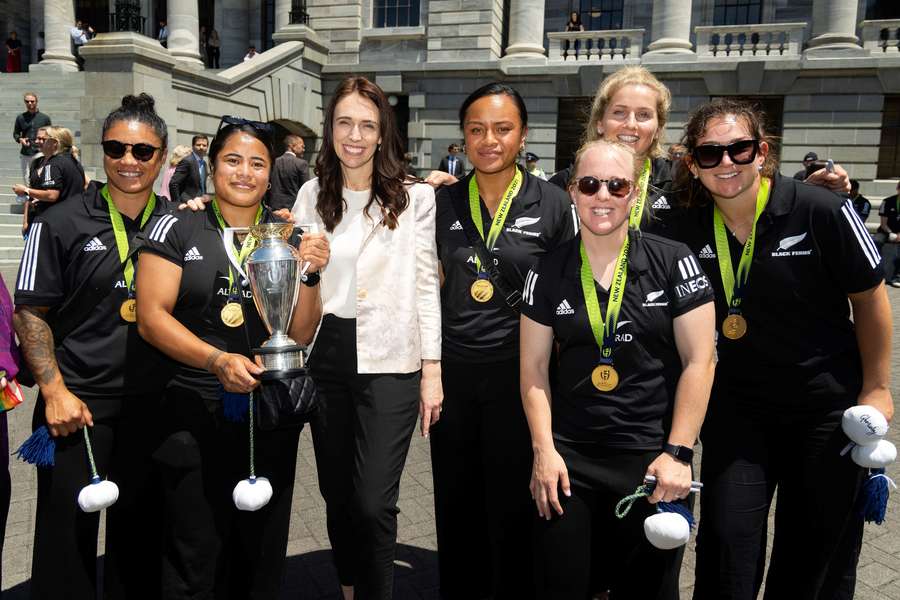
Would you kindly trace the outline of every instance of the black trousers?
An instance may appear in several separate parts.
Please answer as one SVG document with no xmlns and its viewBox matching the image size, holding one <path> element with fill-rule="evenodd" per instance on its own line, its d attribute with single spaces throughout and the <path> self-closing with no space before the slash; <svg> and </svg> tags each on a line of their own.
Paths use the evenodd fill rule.
<svg viewBox="0 0 900 600">
<path fill-rule="evenodd" d="M 392 598 L 400 479 L 417 419 L 421 373 L 364 375 L 357 372 L 355 320 L 325 315 L 310 360 L 310 371 L 316 383 L 321 404 L 318 417 L 311 423 L 320 489 L 327 505 L 327 526 L 340 582 L 344 585 L 354 585 L 356 600 L 386 600 Z"/>
<path fill-rule="evenodd" d="M 563 513 L 561 517 L 554 512 L 550 521 L 536 517 L 534 544 L 537 600 L 587 600 L 593 593 L 609 588 L 611 598 L 642 600 L 677 600 L 679 596 L 678 583 L 684 548 L 664 551 L 655 548 L 645 539 L 643 520 L 657 511 L 646 499 L 637 499 L 626 517 L 619 519 L 615 516 L 615 505 L 624 497 L 633 493 L 642 482 L 647 468 L 659 455 L 659 451 L 631 451 L 557 442 L 556 446 L 565 461 L 569 471 L 572 495 L 568 498 L 559 492 Z M 602 590 L 596 587 L 602 581 Z"/>
<path fill-rule="evenodd" d="M 158 472 L 150 456 L 159 439 L 154 417 L 159 411 L 158 394 L 128 396 L 117 398 L 91 398 L 79 395 L 93 413 L 94 427 L 89 431 L 95 462 L 100 476 L 116 483 L 120 493 L 118 501 L 106 511 L 106 541 L 104 564 L 103 598 L 142 599 L 160 598 L 161 512 L 159 508 L 160 494 Z M 97 597 L 96 565 L 98 529 L 100 513 L 84 513 L 77 504 L 78 493 L 90 480 L 90 471 L 82 430 L 56 439 L 55 467 L 39 469 L 31 586 L 31 598 L 93 600 Z M 43 396 L 38 395 L 33 418 L 33 428 L 46 424 Z"/>
<path fill-rule="evenodd" d="M 900 269 L 898 269 L 898 262 L 900 262 L 900 244 L 889 241 L 886 233 L 880 231 L 872 236 L 883 259 L 882 263 L 886 283 L 889 283 L 897 278 L 900 273 Z"/>
<path fill-rule="evenodd" d="M 472 600 L 492 596 L 495 600 L 533 598 L 531 536 L 535 509 L 529 490 L 532 461 L 531 441 L 519 391 L 519 366 L 517 357 L 503 362 L 459 363 L 442 360 L 444 407 L 439 423 L 432 429 L 431 441 L 441 598 L 448 600 Z"/>
<path fill-rule="evenodd" d="M 269 478 L 274 494 L 266 506 L 255 512 L 238 511 L 231 498 L 234 486 L 249 475 L 249 424 L 224 422 L 219 401 L 212 403 L 190 390 L 178 387 L 167 389 L 164 408 L 166 437 L 154 454 L 163 475 L 164 513 L 163 597 L 168 600 L 205 598 L 244 600 L 274 599 L 278 597 L 286 551 L 300 427 L 269 432 L 254 430 L 256 476 Z"/>
<path fill-rule="evenodd" d="M 3 454 L 3 469 L 0 473 L 0 531 L 5 532 L 6 528 L 11 497 L 11 479 L 9 471 L 9 458 L 10 454 L 8 433 L 7 414 L 5 411 L 0 414 L 0 450 Z M 3 540 L 0 540 L 0 565 L 2 565 Z M 0 569 L 0 580 L 2 580 L 2 569 Z"/>
<path fill-rule="evenodd" d="M 778 490 L 773 547 L 764 598 L 769 599 L 849 600 L 853 597 L 856 571 L 864 524 L 853 508 L 865 472 L 840 452 L 848 441 L 840 426 L 844 406 L 834 408 L 820 407 L 824 403 L 809 398 L 806 409 L 766 406 L 749 406 L 728 398 L 713 398 L 701 436 L 703 442 L 701 512 L 697 546 L 695 600 L 755 600 L 763 578 L 767 532 L 767 518 L 774 492 Z"/>
</svg>

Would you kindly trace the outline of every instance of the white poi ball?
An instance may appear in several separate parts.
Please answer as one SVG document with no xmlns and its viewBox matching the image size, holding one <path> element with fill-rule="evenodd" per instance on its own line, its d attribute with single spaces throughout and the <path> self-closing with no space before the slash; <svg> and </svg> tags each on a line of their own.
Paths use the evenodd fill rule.
<svg viewBox="0 0 900 600">
<path fill-rule="evenodd" d="M 272 497 L 273 493 L 272 487 L 268 479 L 264 477 L 252 477 L 240 481 L 235 487 L 232 495 L 234 504 L 239 510 L 246 511 L 254 511 L 258 510 L 266 505 Z"/>
<path fill-rule="evenodd" d="M 865 405 L 858 405 L 849 408 L 843 413 L 842 428 L 847 437 L 857 444 L 862 445 L 872 444 L 884 437 L 888 430 L 887 420 L 879 410 L 871 406 Z"/>
<path fill-rule="evenodd" d="M 686 519 L 679 514 L 671 512 L 661 512 L 646 518 L 644 522 L 645 535 L 652 545 L 659 549 L 668 550 L 682 546 L 688 542 L 690 535 L 690 525 Z"/>
<path fill-rule="evenodd" d="M 102 480 L 98 477 L 94 477 L 88 485 L 81 489 L 78 496 L 77 501 L 82 511 L 89 513 L 100 511 L 112 505 L 117 501 L 119 494 L 119 488 L 114 482 L 107 480 Z"/>
<path fill-rule="evenodd" d="M 860 466 L 866 468 L 883 468 L 895 461 L 897 456 L 897 450 L 895 445 L 887 440 L 882 439 L 873 444 L 854 446 L 851 452 L 851 456 L 853 461 Z"/>
</svg>

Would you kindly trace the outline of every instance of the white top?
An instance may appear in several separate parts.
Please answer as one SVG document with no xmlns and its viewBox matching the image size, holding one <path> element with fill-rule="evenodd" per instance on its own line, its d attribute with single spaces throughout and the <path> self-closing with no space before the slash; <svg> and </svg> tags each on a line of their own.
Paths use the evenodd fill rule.
<svg viewBox="0 0 900 600">
<path fill-rule="evenodd" d="M 331 253 L 328 265 L 322 270 L 320 287 L 324 314 L 356 319 L 356 348 L 359 373 L 409 373 L 420 369 L 422 359 L 440 360 L 441 351 L 440 296 L 435 228 L 435 201 L 433 188 L 426 184 L 407 184 L 409 204 L 399 217 L 397 227 L 391 231 L 384 225 L 380 207 L 376 201 L 370 208 L 371 219 L 362 214 L 371 192 L 356 192 L 344 189 L 343 196 L 347 206 L 341 221 L 331 233 L 327 232 L 315 208 L 319 189 L 317 177 L 302 185 L 292 211 L 296 225 L 313 224 L 329 239 Z"/>
</svg>

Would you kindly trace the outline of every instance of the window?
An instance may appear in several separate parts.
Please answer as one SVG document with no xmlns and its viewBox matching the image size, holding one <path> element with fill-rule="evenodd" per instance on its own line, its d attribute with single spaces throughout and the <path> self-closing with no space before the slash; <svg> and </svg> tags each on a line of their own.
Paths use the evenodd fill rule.
<svg viewBox="0 0 900 600">
<path fill-rule="evenodd" d="M 623 28 L 624 0 L 580 0 L 580 4 L 579 11 L 585 30 L 603 31 L 608 30 L 618 30 Z"/>
<path fill-rule="evenodd" d="M 893 179 L 900 176 L 900 96 L 885 96 L 883 108 L 883 113 L 876 179 Z"/>
<path fill-rule="evenodd" d="M 866 0 L 865 20 L 877 20 L 896 19 L 900 18 L 900 4 L 895 0 Z"/>
<path fill-rule="evenodd" d="M 762 11 L 762 0 L 715 0 L 714 9 L 714 25 L 737 25 L 756 24 L 761 23 Z"/>
<path fill-rule="evenodd" d="M 378 28 L 393 27 L 418 27 L 420 24 L 420 0 L 375 0 L 374 27 Z"/>
</svg>

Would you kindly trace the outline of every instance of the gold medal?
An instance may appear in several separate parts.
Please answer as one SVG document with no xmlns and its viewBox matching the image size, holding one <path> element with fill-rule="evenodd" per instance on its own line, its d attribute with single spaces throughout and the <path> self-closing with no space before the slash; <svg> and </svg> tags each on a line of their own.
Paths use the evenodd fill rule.
<svg viewBox="0 0 900 600">
<path fill-rule="evenodd" d="M 241 305 L 236 302 L 228 302 L 221 310 L 220 314 L 222 322 L 229 327 L 238 327 L 244 323 L 244 319 Z"/>
<path fill-rule="evenodd" d="M 494 289 L 492 283 L 487 279 L 478 278 L 470 287 L 470 293 L 474 300 L 481 303 L 488 302 L 492 297 L 494 293 Z"/>
<path fill-rule="evenodd" d="M 120 315 L 123 320 L 130 323 L 136 322 L 136 300 L 132 298 L 124 300 L 120 307 Z"/>
<path fill-rule="evenodd" d="M 617 372 L 612 365 L 600 364 L 592 371 L 591 378 L 593 385 L 600 391 L 608 392 L 616 388 L 618 384 L 619 377 Z"/>
<path fill-rule="evenodd" d="M 733 313 L 734 314 L 729 314 L 723 322 L 722 329 L 724 335 L 728 338 L 734 340 L 739 339 L 745 335 L 747 330 L 747 323 L 743 316 L 739 314 Z"/>
</svg>

